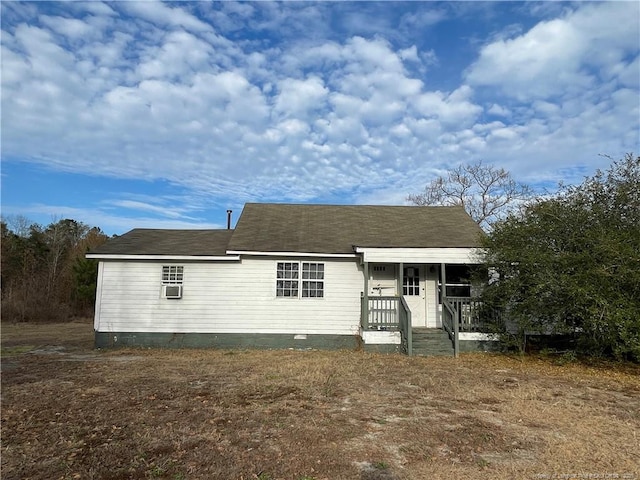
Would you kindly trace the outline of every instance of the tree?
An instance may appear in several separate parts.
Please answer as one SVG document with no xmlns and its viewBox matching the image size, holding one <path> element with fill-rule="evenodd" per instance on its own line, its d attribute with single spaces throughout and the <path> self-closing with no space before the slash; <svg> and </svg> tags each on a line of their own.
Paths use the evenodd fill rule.
<svg viewBox="0 0 640 480">
<path fill-rule="evenodd" d="M 485 239 L 485 265 L 498 272 L 483 294 L 484 303 L 502 310 L 521 339 L 525 332 L 556 333 L 572 334 L 577 342 L 577 348 L 586 353 L 640 361 L 640 159 L 629 154 L 622 161 L 614 161 L 607 172 L 598 172 L 578 186 L 564 187 L 552 198 L 538 200 L 501 222 L 495 224 Z"/>
<path fill-rule="evenodd" d="M 90 314 L 93 309 L 95 302 L 98 267 L 98 261 L 85 258 L 86 252 L 104 243 L 109 238 L 99 228 L 95 227 L 88 231 L 78 243 L 73 254 L 74 262 L 72 266 L 73 270 L 73 282 L 74 286 L 72 294 L 72 298 L 75 310 L 86 315 Z"/>
<path fill-rule="evenodd" d="M 103 243 L 108 237 L 97 228 L 90 228 L 83 223 L 68 219 L 53 222 L 45 228 L 37 224 L 30 223 L 22 217 L 15 217 L 1 222 L 1 233 L 2 263 L 1 267 L 2 295 L 2 320 L 25 321 L 33 320 L 38 321 L 67 319 L 72 314 L 86 314 L 91 310 L 94 294 L 89 292 L 92 287 L 95 292 L 95 278 L 97 274 L 97 262 L 85 260 L 84 256 L 87 250 Z"/>
<path fill-rule="evenodd" d="M 532 190 L 526 185 L 516 182 L 509 173 L 502 168 L 497 168 L 491 165 L 486 165 L 481 162 L 458 166 L 446 174 L 435 179 L 426 187 L 424 193 L 408 195 L 407 200 L 416 205 L 441 205 L 462 206 L 477 223 L 485 230 L 490 230 L 492 224 L 504 218 L 513 209 L 532 197 Z"/>
</svg>

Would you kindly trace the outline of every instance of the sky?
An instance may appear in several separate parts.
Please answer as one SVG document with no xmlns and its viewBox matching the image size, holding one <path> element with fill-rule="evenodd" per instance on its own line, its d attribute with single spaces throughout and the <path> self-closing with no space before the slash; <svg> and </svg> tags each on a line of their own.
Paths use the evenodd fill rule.
<svg viewBox="0 0 640 480">
<path fill-rule="evenodd" d="M 480 161 L 509 171 L 515 179 L 539 190 L 556 188 L 558 182 L 577 184 L 625 153 L 640 153 L 640 3 L 634 1 L 596 2 L 158 2 L 154 1 L 84 2 L 2 2 L 1 7 L 1 208 L 3 217 L 23 216 L 43 225 L 69 217 L 112 234 L 121 234 L 132 228 L 226 228 L 226 209 L 233 209 L 235 222 L 245 202 L 263 202 L 403 205 L 408 194 L 420 193 L 430 181 L 458 165 Z"/>
</svg>

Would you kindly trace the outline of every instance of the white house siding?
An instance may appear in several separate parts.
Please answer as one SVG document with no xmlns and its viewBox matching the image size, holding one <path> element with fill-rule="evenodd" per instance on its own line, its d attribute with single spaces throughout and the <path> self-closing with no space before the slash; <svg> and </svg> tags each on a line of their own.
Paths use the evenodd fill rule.
<svg viewBox="0 0 640 480">
<path fill-rule="evenodd" d="M 249 333 L 274 334 L 312 334 L 353 335 L 358 332 L 360 316 L 360 296 L 364 285 L 362 270 L 355 259 L 249 257 L 237 262 L 163 262 L 109 261 L 101 262 L 98 281 L 96 317 L 96 330 L 100 332 Z M 300 261 L 323 262 L 325 266 L 324 298 L 278 298 L 275 295 L 277 261 Z M 161 274 L 163 265 L 184 265 L 183 296 L 180 300 L 161 299 Z"/>
<path fill-rule="evenodd" d="M 392 296 L 398 294 L 397 290 L 398 282 L 397 277 L 398 273 L 397 270 L 398 266 L 395 264 L 369 264 L 369 296 Z"/>
</svg>

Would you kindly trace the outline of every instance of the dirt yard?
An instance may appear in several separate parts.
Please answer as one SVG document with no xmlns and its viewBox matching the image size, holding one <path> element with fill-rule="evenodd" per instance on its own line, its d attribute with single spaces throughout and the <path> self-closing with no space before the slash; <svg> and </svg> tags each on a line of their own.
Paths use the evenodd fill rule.
<svg viewBox="0 0 640 480">
<path fill-rule="evenodd" d="M 631 366 L 588 367 L 572 363 L 561 365 L 558 359 L 518 358 L 484 354 L 465 355 L 460 358 L 416 358 L 355 352 L 288 351 L 142 350 L 93 351 L 91 324 L 85 322 L 49 325 L 2 325 L 1 479 L 217 479 L 300 480 L 547 479 L 640 479 L 640 368 Z"/>
</svg>

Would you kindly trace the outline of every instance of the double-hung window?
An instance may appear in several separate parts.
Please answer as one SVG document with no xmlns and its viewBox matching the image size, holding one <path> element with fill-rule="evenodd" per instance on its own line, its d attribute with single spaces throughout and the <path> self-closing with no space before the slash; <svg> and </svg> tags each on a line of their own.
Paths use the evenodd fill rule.
<svg viewBox="0 0 640 480">
<path fill-rule="evenodd" d="M 311 297 L 320 298 L 324 296 L 324 263 L 312 263 L 302 262 L 302 297 Z"/>
<path fill-rule="evenodd" d="M 299 262 L 277 262 L 277 269 L 276 292 L 276 297 L 284 297 L 297 298 L 299 294 Z"/>
<path fill-rule="evenodd" d="M 181 285 L 183 282 L 183 278 L 184 266 L 162 266 L 162 285 Z"/>
<path fill-rule="evenodd" d="M 324 263 L 308 262 L 277 262 L 276 281 L 276 297 L 297 298 L 320 298 L 324 297 Z"/>
</svg>

